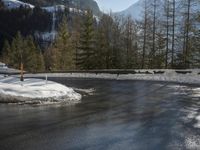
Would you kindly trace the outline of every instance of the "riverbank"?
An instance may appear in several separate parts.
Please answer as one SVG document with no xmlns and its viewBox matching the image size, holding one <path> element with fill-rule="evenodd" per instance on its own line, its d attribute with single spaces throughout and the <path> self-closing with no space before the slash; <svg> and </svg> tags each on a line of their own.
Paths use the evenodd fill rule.
<svg viewBox="0 0 200 150">
<path fill-rule="evenodd" d="M 105 73 L 97 72 L 93 71 L 93 73 L 89 72 L 88 74 L 87 72 L 81 73 L 77 72 L 65 73 L 49 73 L 31 74 L 27 74 L 24 76 L 28 77 L 32 77 L 45 78 L 46 74 L 49 77 L 60 77 L 79 78 L 89 78 L 104 79 L 123 80 L 140 80 L 155 81 L 174 82 L 178 83 L 195 84 L 200 84 L 200 71 L 199 69 L 181 70 L 160 70 L 156 69 L 158 70 L 138 70 L 130 71 L 133 73 L 125 72 L 125 71 L 121 73 L 116 74 L 116 72 L 110 73 Z"/>
</svg>

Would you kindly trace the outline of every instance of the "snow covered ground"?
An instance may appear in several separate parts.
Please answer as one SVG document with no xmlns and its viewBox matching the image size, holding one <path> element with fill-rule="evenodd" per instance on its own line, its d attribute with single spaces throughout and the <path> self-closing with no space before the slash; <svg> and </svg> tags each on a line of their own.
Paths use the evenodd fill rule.
<svg viewBox="0 0 200 150">
<path fill-rule="evenodd" d="M 30 78 L 32 79 L 26 79 L 22 82 L 16 77 L 8 77 L 0 76 L 0 102 L 14 103 L 18 102 L 19 103 L 33 103 L 40 104 L 61 103 L 75 103 L 80 101 L 81 97 L 81 95 L 75 92 L 73 89 L 57 83 L 56 82 L 41 80 L 43 79 L 36 79 Z"/>
<path fill-rule="evenodd" d="M 133 74 L 117 74 L 101 73 L 95 74 L 97 73 L 47 73 L 48 77 L 63 77 L 82 78 L 89 78 L 106 79 L 125 80 L 141 80 L 158 81 L 175 82 L 180 83 L 199 84 L 200 84 L 200 69 L 196 69 L 188 70 L 186 71 L 191 71 L 191 73 L 181 74 L 183 73 L 177 73 L 176 70 L 157 70 L 133 70 L 139 73 Z M 47 74 L 28 74 L 25 76 L 30 77 L 43 77 Z M 156 72 L 162 71 L 165 73 L 158 74 L 153 72 L 155 71 Z M 144 73 L 146 72 L 150 73 L 148 74 Z"/>
</svg>

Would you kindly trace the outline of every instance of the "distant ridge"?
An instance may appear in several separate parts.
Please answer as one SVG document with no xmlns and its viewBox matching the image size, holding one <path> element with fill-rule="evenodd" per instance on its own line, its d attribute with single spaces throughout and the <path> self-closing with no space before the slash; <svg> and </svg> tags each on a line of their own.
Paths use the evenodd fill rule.
<svg viewBox="0 0 200 150">
<path fill-rule="evenodd" d="M 116 15 L 123 16 L 130 16 L 134 19 L 139 20 L 137 19 L 141 19 L 142 15 L 143 7 L 143 0 L 139 0 L 126 9 L 120 12 L 115 13 Z"/>
</svg>

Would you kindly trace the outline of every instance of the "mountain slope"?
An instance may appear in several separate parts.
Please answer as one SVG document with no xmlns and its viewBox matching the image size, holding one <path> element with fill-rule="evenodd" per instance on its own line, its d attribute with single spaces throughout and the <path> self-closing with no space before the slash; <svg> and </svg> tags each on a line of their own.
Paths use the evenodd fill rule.
<svg viewBox="0 0 200 150">
<path fill-rule="evenodd" d="M 72 8 L 76 8 L 85 10 L 86 9 L 91 9 L 95 15 L 97 15 L 101 14 L 101 12 L 97 3 L 93 0 L 20 0 L 26 3 L 29 3 L 33 5 L 43 7 L 55 5 L 63 5 L 68 6 Z"/>
<path fill-rule="evenodd" d="M 5 6 L 10 9 L 16 8 L 20 8 L 18 7 L 22 6 L 30 8 L 34 8 L 34 6 L 47 7 L 51 7 L 55 5 L 61 5 L 72 8 L 77 8 L 82 10 L 91 9 L 93 12 L 95 16 L 100 16 L 102 14 L 97 3 L 93 0 L 1 0 L 3 1 Z"/>
<path fill-rule="evenodd" d="M 34 6 L 28 3 L 26 3 L 16 0 L 2 0 L 3 4 L 4 2 L 5 7 L 10 8 L 8 9 L 19 8 L 21 6 L 30 8 L 34 8 Z"/>
</svg>

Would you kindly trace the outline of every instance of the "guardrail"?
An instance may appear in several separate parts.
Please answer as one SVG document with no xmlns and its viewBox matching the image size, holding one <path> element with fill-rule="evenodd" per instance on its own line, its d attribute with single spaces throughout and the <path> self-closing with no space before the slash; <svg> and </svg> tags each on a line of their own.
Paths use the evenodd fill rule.
<svg viewBox="0 0 200 150">
<path fill-rule="evenodd" d="M 72 73 L 70 74 L 75 73 L 85 73 L 102 74 L 102 73 L 109 74 L 119 74 L 117 75 L 122 74 L 163 74 L 167 72 L 171 72 L 169 71 L 179 74 L 189 74 L 194 72 L 191 70 L 173 70 L 157 69 L 134 69 L 136 70 L 130 69 L 112 69 L 110 70 L 76 70 L 60 71 L 55 71 L 39 72 L 27 72 L 24 74 L 28 73 L 26 74 L 33 73 L 31 74 L 53 73 Z M 199 71 L 197 74 L 199 74 L 200 76 L 200 69 Z"/>
<path fill-rule="evenodd" d="M 3 75 L 17 75 L 21 73 L 18 71 L 11 71 L 13 72 L 7 71 L 0 71 L 0 74 Z"/>
<path fill-rule="evenodd" d="M 52 73 L 81 73 L 85 73 L 102 74 L 102 73 L 109 74 L 118 74 L 116 75 L 123 74 L 163 74 L 170 71 L 168 70 L 160 69 L 137 69 L 133 70 L 131 69 L 127 70 L 121 69 L 112 69 L 110 70 L 75 70 L 61 71 L 57 71 L 35 72 L 25 72 L 24 70 L 24 74 L 35 74 Z M 15 75 L 20 74 L 20 71 L 16 70 L 13 71 L 5 70 L 4 71 L 0 70 L 0 74 L 7 75 Z M 178 74 L 190 74 L 194 72 L 191 70 L 169 70 L 172 72 L 174 72 Z M 199 72 L 196 73 L 199 75 L 200 75 L 200 69 Z"/>
</svg>

